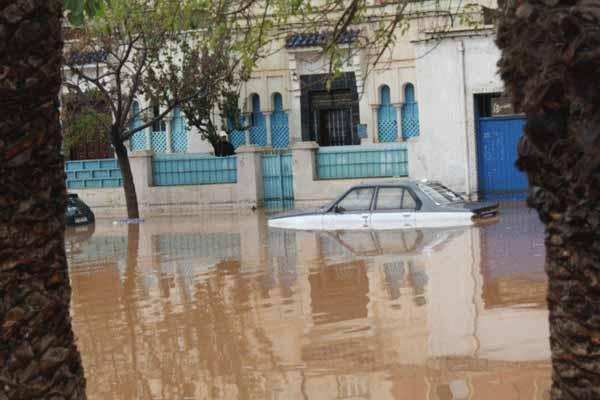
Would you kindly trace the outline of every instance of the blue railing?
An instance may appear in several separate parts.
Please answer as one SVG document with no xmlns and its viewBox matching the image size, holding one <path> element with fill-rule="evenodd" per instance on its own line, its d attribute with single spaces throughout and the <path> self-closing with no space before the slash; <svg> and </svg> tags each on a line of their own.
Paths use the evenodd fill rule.
<svg viewBox="0 0 600 400">
<path fill-rule="evenodd" d="M 152 161 L 154 186 L 193 185 L 235 183 L 237 182 L 237 165 L 236 156 L 224 157 L 218 157 L 208 154 L 155 154 Z"/>
<path fill-rule="evenodd" d="M 317 172 L 319 179 L 336 179 L 359 178 L 386 177 L 404 177 L 408 176 L 408 158 L 407 149 L 405 144 L 397 144 L 393 145 L 383 145 L 370 147 L 362 146 L 347 146 L 325 147 L 320 148 L 317 153 Z"/>
<path fill-rule="evenodd" d="M 73 189 L 98 188 L 112 188 L 122 186 L 122 176 L 116 159 L 99 159 L 95 160 L 65 161 L 65 170 L 67 177 L 67 189 Z"/>
</svg>

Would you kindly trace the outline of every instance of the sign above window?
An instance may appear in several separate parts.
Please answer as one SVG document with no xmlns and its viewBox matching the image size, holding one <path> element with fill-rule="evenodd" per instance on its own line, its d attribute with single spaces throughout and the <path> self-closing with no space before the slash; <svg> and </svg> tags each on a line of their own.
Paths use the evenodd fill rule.
<svg viewBox="0 0 600 400">
<path fill-rule="evenodd" d="M 502 96 L 496 97 L 491 98 L 491 108 L 492 116 L 510 115 L 517 114 L 514 110 L 510 97 L 506 96 Z"/>
</svg>

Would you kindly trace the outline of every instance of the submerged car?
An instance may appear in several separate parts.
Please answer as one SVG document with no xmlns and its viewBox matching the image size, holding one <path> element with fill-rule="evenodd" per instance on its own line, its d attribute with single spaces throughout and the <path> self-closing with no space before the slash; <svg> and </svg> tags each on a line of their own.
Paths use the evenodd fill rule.
<svg viewBox="0 0 600 400">
<path fill-rule="evenodd" d="M 92 211 L 89 206 L 84 203 L 78 196 L 77 194 L 69 193 L 68 196 L 67 206 L 65 214 L 65 222 L 67 226 L 72 226 L 79 225 L 90 224 L 95 222 L 95 217 Z"/>
<path fill-rule="evenodd" d="M 498 215 L 498 202 L 470 202 L 440 183 L 436 182 L 403 180 L 355 185 L 334 201 L 318 209 L 306 210 L 295 210 L 274 215 L 268 221 L 269 226 L 290 229 L 315 230 L 383 229 L 426 228 L 463 226 L 486 221 L 494 221 Z"/>
</svg>

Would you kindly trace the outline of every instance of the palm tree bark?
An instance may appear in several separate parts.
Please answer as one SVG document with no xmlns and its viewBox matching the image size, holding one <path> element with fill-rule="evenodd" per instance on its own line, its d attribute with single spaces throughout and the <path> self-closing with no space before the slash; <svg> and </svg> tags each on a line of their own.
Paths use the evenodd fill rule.
<svg viewBox="0 0 600 400">
<path fill-rule="evenodd" d="M 62 135 L 60 131 L 58 93 L 61 85 L 62 45 L 61 25 L 63 0 L 38 0 L 24 1 L 0 0 L 0 399 L 85 399 L 85 381 L 80 356 L 74 341 L 69 310 L 71 292 L 64 246 L 64 214 L 66 202 L 65 178 L 61 150 Z"/>
<path fill-rule="evenodd" d="M 600 3 L 593 0 L 507 0 L 501 7 L 497 43 L 503 54 L 499 63 L 500 72 L 515 106 L 525 112 L 527 120 L 519 147 L 518 167 L 527 173 L 530 186 L 528 203 L 537 209 L 546 229 L 546 271 L 549 277 L 548 300 L 553 373 L 552 399 L 600 399 Z"/>
</svg>

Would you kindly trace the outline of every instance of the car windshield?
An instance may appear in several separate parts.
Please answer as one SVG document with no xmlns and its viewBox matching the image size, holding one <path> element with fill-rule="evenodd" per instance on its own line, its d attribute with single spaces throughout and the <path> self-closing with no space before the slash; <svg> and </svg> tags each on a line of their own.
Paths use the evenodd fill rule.
<svg viewBox="0 0 600 400">
<path fill-rule="evenodd" d="M 426 184 L 418 184 L 419 188 L 433 201 L 438 204 L 446 204 L 459 202 L 463 202 L 465 200 L 460 195 L 454 192 L 448 188 L 438 183 L 428 183 Z"/>
</svg>

